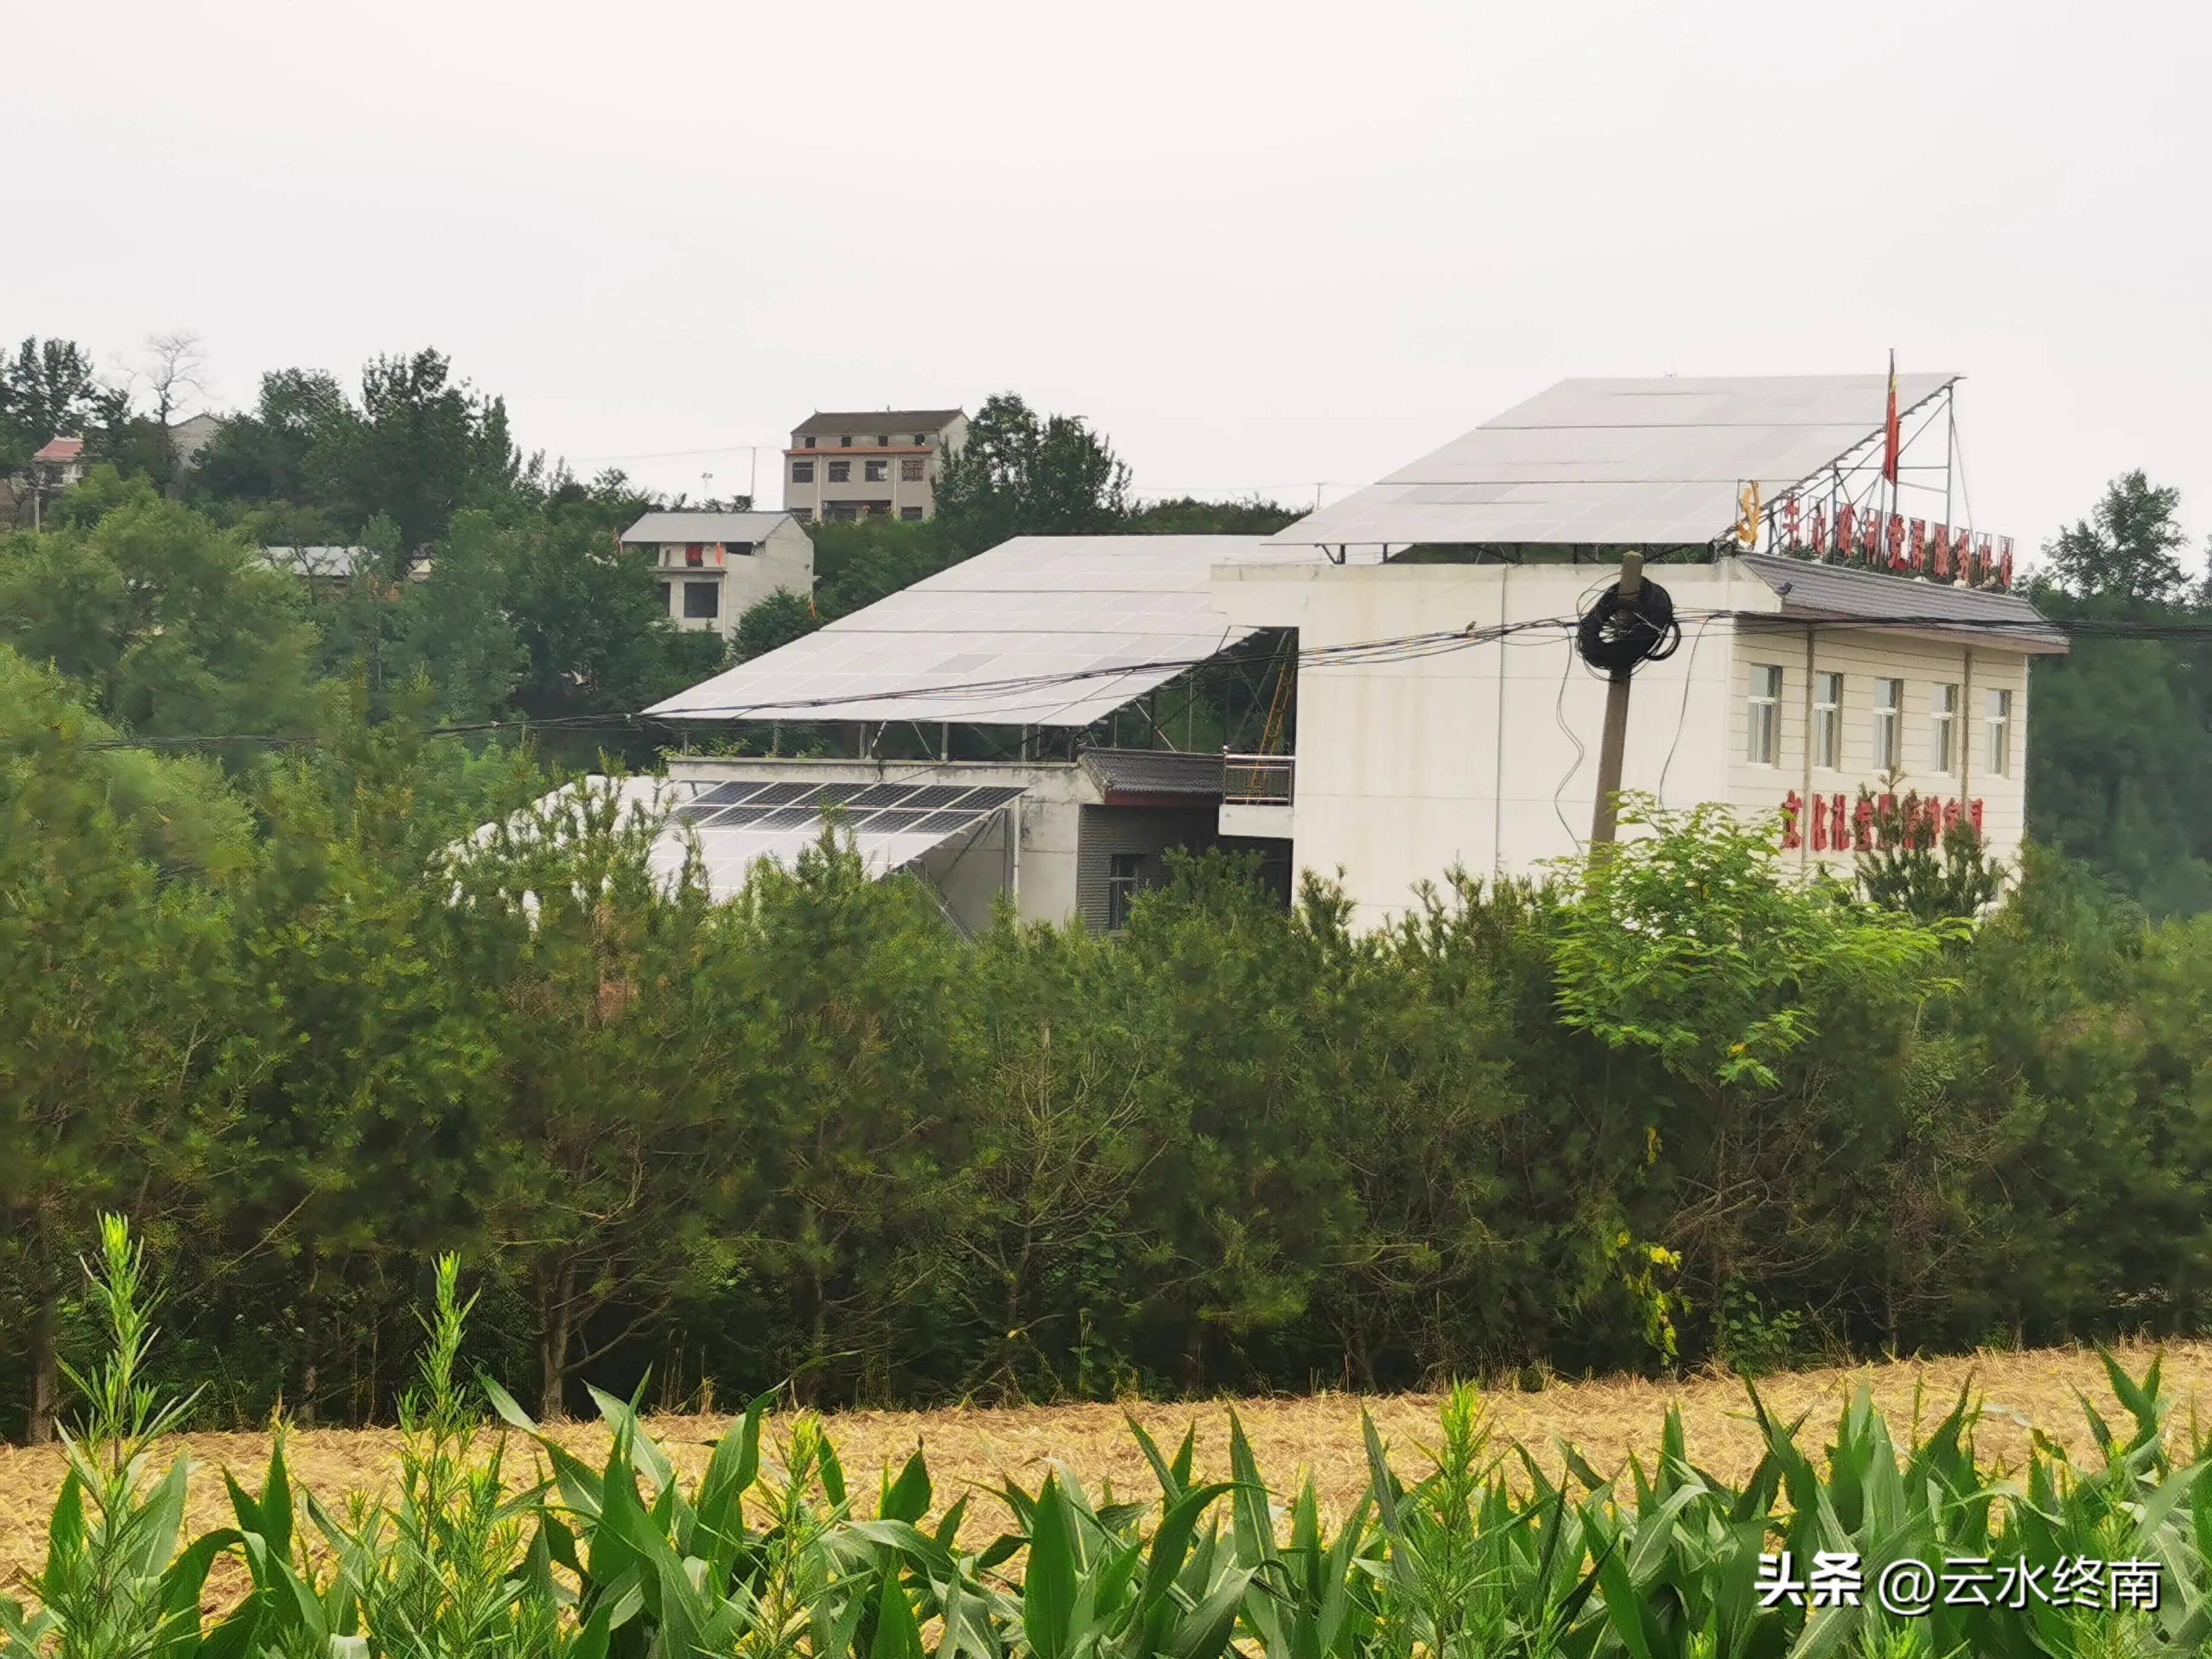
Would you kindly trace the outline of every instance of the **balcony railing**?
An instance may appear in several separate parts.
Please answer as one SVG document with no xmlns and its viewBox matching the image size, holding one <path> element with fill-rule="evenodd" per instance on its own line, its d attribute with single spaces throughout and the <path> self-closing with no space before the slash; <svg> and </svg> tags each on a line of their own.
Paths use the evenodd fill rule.
<svg viewBox="0 0 2212 1659">
<path fill-rule="evenodd" d="M 1224 754 L 1223 804 L 1290 806 L 1294 798 L 1295 757 Z"/>
</svg>

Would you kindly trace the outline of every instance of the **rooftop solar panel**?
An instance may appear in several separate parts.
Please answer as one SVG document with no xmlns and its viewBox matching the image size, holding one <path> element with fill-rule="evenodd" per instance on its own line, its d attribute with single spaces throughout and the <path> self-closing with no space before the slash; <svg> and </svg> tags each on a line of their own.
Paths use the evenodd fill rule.
<svg viewBox="0 0 2212 1659">
<path fill-rule="evenodd" d="M 789 804 L 812 793 L 818 786 L 810 782 L 790 781 L 768 783 L 750 799 L 749 804 L 775 805 Z"/>
<path fill-rule="evenodd" d="M 1210 572 L 1224 562 L 1308 563 L 1320 556 L 1311 548 L 1267 551 L 1252 537 L 1136 536 L 1015 538 L 655 706 L 653 714 L 690 719 L 917 720 L 1060 726 L 1084 726 L 1255 631 L 1231 624 L 1212 605 Z"/>
<path fill-rule="evenodd" d="M 1887 407 L 1887 375 L 1564 380 L 1370 486 L 1321 509 L 1268 539 L 1267 545 L 1468 544 L 1698 545 L 1726 534 L 1735 518 L 1740 486 L 1755 480 L 1769 496 L 1827 467 L 1880 432 Z M 1897 382 L 1900 411 L 1927 401 L 1958 378 L 1951 374 L 1901 374 Z"/>
<path fill-rule="evenodd" d="M 959 805 L 969 808 L 994 808 L 1004 805 L 1024 793 L 1020 787 L 997 786 L 977 786 L 960 799 Z"/>
<path fill-rule="evenodd" d="M 716 785 L 697 797 L 697 805 L 728 805 L 741 802 L 765 786 L 758 781 L 738 781 Z"/>
<path fill-rule="evenodd" d="M 905 801 L 915 791 L 915 787 L 910 785 L 878 784 L 866 788 L 848 799 L 846 805 L 852 811 L 894 805 Z"/>
<path fill-rule="evenodd" d="M 966 793 L 967 786 L 930 785 L 915 789 L 909 799 L 902 804 L 915 808 L 933 808 L 944 806 Z"/>
<path fill-rule="evenodd" d="M 829 823 L 812 803 L 825 793 L 886 793 L 902 802 L 927 788 L 966 797 L 961 805 L 933 810 L 906 805 L 853 813 L 837 826 L 839 839 L 858 851 L 870 876 L 880 878 L 988 817 L 988 809 L 967 804 L 980 799 L 998 805 L 1022 793 L 1018 787 L 954 786 L 781 781 L 753 789 L 752 798 L 738 805 L 708 808 L 689 827 L 672 817 L 665 823 L 648 855 L 649 868 L 659 880 L 675 880 L 685 866 L 690 843 L 695 839 L 711 893 L 726 899 L 742 890 L 757 864 L 764 858 L 789 868 L 808 848 L 817 843 Z M 702 787 L 692 779 L 589 780 L 592 787 L 613 790 L 625 812 L 665 813 L 678 806 L 690 807 L 730 786 Z M 493 827 L 487 825 L 471 843 L 480 844 Z M 769 794 L 804 799 L 769 803 Z"/>
</svg>

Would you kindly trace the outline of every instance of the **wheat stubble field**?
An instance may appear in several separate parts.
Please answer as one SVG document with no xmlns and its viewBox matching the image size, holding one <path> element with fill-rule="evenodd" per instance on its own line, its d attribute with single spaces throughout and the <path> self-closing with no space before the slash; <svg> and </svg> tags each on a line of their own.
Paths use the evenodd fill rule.
<svg viewBox="0 0 2212 1659">
<path fill-rule="evenodd" d="M 1290 1487 L 1310 1468 L 1326 1506 L 1340 1514 L 1366 1486 L 1359 1413 L 1371 1412 L 1401 1474 L 1417 1474 L 1437 1417 L 1436 1395 L 1328 1395 L 1215 1401 L 835 1412 L 825 1419 L 860 1508 L 872 1504 L 877 1471 L 926 1446 L 939 1510 L 971 1486 L 988 1490 L 1008 1475 L 1032 1488 L 1054 1461 L 1121 1496 L 1150 1496 L 1154 1483 L 1124 1420 L 1125 1409 L 1165 1443 L 1195 1425 L 1201 1473 L 1225 1474 L 1227 1413 L 1235 1406 L 1269 1480 Z M 1770 1407 L 1786 1420 L 1810 1411 L 1802 1443 L 1824 1448 L 1843 1405 L 1863 1382 L 1902 1437 L 1916 1416 L 1932 1424 L 1970 1382 L 1984 1407 L 1978 1438 L 1984 1459 L 2015 1463 L 2024 1458 L 2031 1424 L 2080 1455 L 2095 1455 L 2075 1390 L 2111 1417 L 2118 1415 L 2098 1355 L 2087 1349 L 2054 1349 L 1802 1371 L 1769 1377 L 1759 1387 Z M 1569 1440 L 1601 1472 L 1612 1473 L 1632 1453 L 1649 1458 L 1670 1403 L 1682 1410 L 1692 1462 L 1728 1478 L 1741 1478 L 1757 1463 L 1760 1448 L 1742 1383 L 1727 1376 L 1656 1382 L 1632 1379 L 1557 1384 L 1540 1393 L 1495 1392 L 1485 1396 L 1498 1450 L 1515 1440 L 1556 1469 L 1556 1441 Z M 0 1446 L 0 1593 L 42 1559 L 46 1524 L 64 1467 L 58 1449 Z M 295 1481 L 337 1509 L 349 1492 L 386 1488 L 397 1463 L 393 1430 L 294 1431 L 287 1445 Z M 258 1491 L 270 1440 L 265 1433 L 199 1433 L 177 1442 L 192 1460 L 191 1533 L 228 1521 L 222 1470 Z M 2212 1425 L 2212 1341 L 2165 1346 L 2166 1395 L 2174 1402 L 2173 1427 L 2186 1436 L 2193 1416 Z M 647 1425 L 687 1476 L 696 1478 L 728 1417 L 662 1415 Z M 963 1534 L 970 1544 L 994 1535 L 1007 1519 L 1004 1506 L 979 1494 Z M 562 1431 L 563 1443 L 594 1462 L 604 1457 L 608 1437 L 597 1424 L 577 1422 Z M 535 1448 L 510 1434 L 507 1454 L 519 1480 L 532 1478 Z M 2158 1349 L 2129 1345 L 2118 1356 L 2138 1376 Z M 768 1435 L 772 1456 L 785 1425 L 775 1424 Z"/>
</svg>

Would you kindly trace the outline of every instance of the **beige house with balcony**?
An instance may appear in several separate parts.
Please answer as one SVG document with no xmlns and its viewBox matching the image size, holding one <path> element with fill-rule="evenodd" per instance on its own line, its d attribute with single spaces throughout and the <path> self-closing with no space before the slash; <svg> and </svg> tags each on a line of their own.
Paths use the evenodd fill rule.
<svg viewBox="0 0 2212 1659">
<path fill-rule="evenodd" d="M 969 422 L 963 409 L 816 413 L 793 430 L 784 464 L 786 510 L 800 522 L 853 521 L 874 515 L 918 522 L 935 515 L 935 489 L 946 459 L 963 443 Z"/>
<path fill-rule="evenodd" d="M 666 614 L 679 629 L 719 632 L 726 641 L 732 637 L 744 611 L 780 589 L 811 596 L 813 586 L 813 545 L 804 527 L 788 512 L 648 512 L 623 533 L 623 549 L 650 556 Z"/>
</svg>

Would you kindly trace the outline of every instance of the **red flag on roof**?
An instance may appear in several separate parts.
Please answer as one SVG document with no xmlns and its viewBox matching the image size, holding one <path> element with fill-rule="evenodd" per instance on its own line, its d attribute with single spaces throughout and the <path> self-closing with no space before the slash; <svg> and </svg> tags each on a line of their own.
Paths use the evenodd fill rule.
<svg viewBox="0 0 2212 1659">
<path fill-rule="evenodd" d="M 1897 383 L 1893 349 L 1891 352 L 1884 433 L 1884 457 L 1882 472 L 1884 478 L 1893 484 L 1898 482 L 1900 440 Z"/>
</svg>

